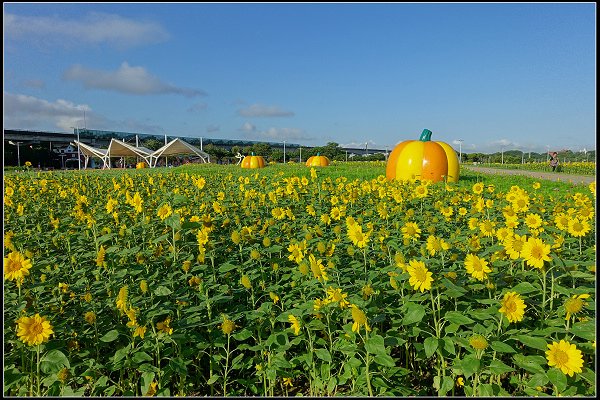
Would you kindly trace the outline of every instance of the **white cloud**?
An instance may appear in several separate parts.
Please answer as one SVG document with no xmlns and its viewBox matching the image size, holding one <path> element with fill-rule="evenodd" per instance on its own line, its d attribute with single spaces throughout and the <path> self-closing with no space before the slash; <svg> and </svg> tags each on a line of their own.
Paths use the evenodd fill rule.
<svg viewBox="0 0 600 400">
<path fill-rule="evenodd" d="M 352 148 L 363 149 L 365 148 L 365 144 L 368 143 L 368 148 L 380 148 L 383 146 L 378 145 L 374 142 L 370 140 L 369 140 L 365 142 L 351 142 L 344 144 L 340 144 L 339 146 L 343 148 Z M 382 147 L 385 148 L 385 146 Z"/>
<path fill-rule="evenodd" d="M 61 99 L 51 102 L 31 96 L 4 92 L 4 113 L 5 125 L 18 128 L 16 129 L 38 128 L 46 126 L 51 126 L 67 131 L 72 131 L 72 127 L 80 127 L 84 125 L 83 111 L 89 112 L 91 109 L 88 105 L 78 104 Z"/>
<path fill-rule="evenodd" d="M 293 128 L 278 128 L 272 127 L 268 129 L 254 133 L 253 132 L 253 137 L 257 137 L 263 140 L 272 141 L 299 141 L 297 140 L 307 141 L 314 140 L 314 138 L 307 135 L 305 131 L 301 129 Z"/>
<path fill-rule="evenodd" d="M 41 80 L 37 79 L 30 79 L 22 82 L 23 86 L 30 88 L 37 89 L 41 89 L 45 87 L 45 82 Z"/>
<path fill-rule="evenodd" d="M 238 114 L 245 117 L 288 117 L 296 115 L 293 112 L 284 110 L 277 106 L 269 106 L 258 104 L 254 104 L 248 107 L 238 110 Z"/>
<path fill-rule="evenodd" d="M 4 13 L 4 33 L 6 39 L 21 39 L 29 41 L 36 40 L 45 43 L 51 43 L 64 45 L 76 43 L 83 44 L 96 44 L 107 43 L 122 48 L 154 43 L 164 42 L 169 38 L 169 34 L 160 24 L 150 21 L 141 21 L 112 14 L 94 12 L 80 18 L 74 19 L 62 18 L 58 16 L 21 16 L 8 13 Z"/>
<path fill-rule="evenodd" d="M 248 122 L 245 122 L 239 130 L 245 132 L 252 132 L 256 131 L 256 126 Z"/>
<path fill-rule="evenodd" d="M 207 103 L 199 102 L 201 103 L 198 103 L 194 104 L 187 109 L 188 112 L 201 112 L 206 110 L 208 106 Z"/>
<path fill-rule="evenodd" d="M 82 83 L 86 88 L 114 91 L 129 94 L 143 95 L 162 94 L 176 94 L 191 97 L 207 94 L 204 91 L 195 89 L 177 87 L 161 81 L 159 78 L 147 72 L 145 68 L 137 66 L 130 66 L 127 62 L 123 62 L 119 68 L 115 71 L 105 71 L 86 68 L 80 65 L 74 65 L 64 72 L 63 78 L 67 80 L 78 81 Z"/>
<path fill-rule="evenodd" d="M 100 114 L 94 113 L 90 106 L 83 104 L 76 104 L 70 101 L 59 99 L 53 102 L 31 96 L 4 92 L 4 125 L 12 129 L 37 129 L 53 131 L 72 132 L 74 127 L 86 127 L 93 129 L 137 132 L 148 133 L 163 133 L 164 129 L 160 126 L 149 121 L 138 121 L 134 119 L 129 119 L 118 121 L 112 120 Z"/>
<path fill-rule="evenodd" d="M 216 132 L 220 131 L 220 126 L 212 124 L 206 127 L 206 132 L 209 133 Z"/>
</svg>

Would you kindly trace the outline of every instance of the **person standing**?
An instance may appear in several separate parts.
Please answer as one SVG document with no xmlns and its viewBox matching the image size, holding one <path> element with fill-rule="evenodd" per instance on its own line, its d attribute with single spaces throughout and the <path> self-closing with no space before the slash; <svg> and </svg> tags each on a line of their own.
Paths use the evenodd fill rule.
<svg viewBox="0 0 600 400">
<path fill-rule="evenodd" d="M 557 152 L 554 152 L 550 153 L 551 158 L 550 161 L 550 165 L 552 169 L 552 172 L 556 172 L 555 171 L 559 163 L 558 156 Z"/>
</svg>

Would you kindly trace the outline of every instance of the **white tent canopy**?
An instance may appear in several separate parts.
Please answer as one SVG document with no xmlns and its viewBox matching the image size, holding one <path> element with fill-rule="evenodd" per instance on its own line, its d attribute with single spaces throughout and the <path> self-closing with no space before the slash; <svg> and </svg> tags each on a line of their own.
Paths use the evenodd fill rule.
<svg viewBox="0 0 600 400">
<path fill-rule="evenodd" d="M 200 157 L 205 163 L 210 161 L 210 157 L 207 153 L 180 139 L 176 138 L 155 151 L 142 147 L 137 147 L 115 139 L 111 139 L 108 149 L 102 149 L 93 147 L 77 141 L 75 143 L 85 158 L 84 168 L 86 168 L 90 157 L 95 157 L 100 158 L 103 162 L 103 168 L 110 168 L 110 158 L 115 157 L 140 157 L 151 167 L 155 167 L 159 158 L 164 156 L 177 155 L 194 154 Z"/>
<path fill-rule="evenodd" d="M 176 138 L 155 151 L 149 156 L 150 161 L 149 163 L 150 167 L 154 167 L 159 157 L 173 155 L 194 154 L 200 157 L 205 163 L 210 161 L 210 157 L 208 154 L 192 145 L 178 138 Z"/>
</svg>

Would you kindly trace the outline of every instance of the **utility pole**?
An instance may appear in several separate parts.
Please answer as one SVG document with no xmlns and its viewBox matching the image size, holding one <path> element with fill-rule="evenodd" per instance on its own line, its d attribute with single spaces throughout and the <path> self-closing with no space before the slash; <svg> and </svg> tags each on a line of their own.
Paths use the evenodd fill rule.
<svg viewBox="0 0 600 400">
<path fill-rule="evenodd" d="M 9 144 L 14 145 L 17 147 L 17 151 L 18 165 L 20 168 L 20 144 L 24 143 L 22 142 L 17 141 L 16 143 L 11 141 L 9 141 Z"/>
<path fill-rule="evenodd" d="M 286 146 L 285 148 L 286 141 L 283 141 L 283 161 L 284 165 L 286 161 Z"/>
<path fill-rule="evenodd" d="M 462 145 L 463 139 L 459 139 L 457 140 L 459 143 L 459 162 L 462 163 Z"/>
</svg>

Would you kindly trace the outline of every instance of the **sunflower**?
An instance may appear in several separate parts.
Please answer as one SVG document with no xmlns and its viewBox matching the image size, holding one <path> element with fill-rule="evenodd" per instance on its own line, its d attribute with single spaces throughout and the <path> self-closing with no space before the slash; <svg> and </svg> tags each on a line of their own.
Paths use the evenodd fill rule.
<svg viewBox="0 0 600 400">
<path fill-rule="evenodd" d="M 54 332 L 50 323 L 46 318 L 39 315 L 40 314 L 36 314 L 32 317 L 23 316 L 17 320 L 18 327 L 17 330 L 17 335 L 21 341 L 30 346 L 38 345 L 44 342 L 48 341 L 50 335 L 54 333 Z"/>
<path fill-rule="evenodd" d="M 362 248 L 366 247 L 366 246 L 369 241 L 369 232 L 363 233 L 361 225 L 355 224 L 348 228 L 348 236 L 356 247 Z"/>
<path fill-rule="evenodd" d="M 122 287 L 121 287 L 118 294 L 116 301 L 116 308 L 124 312 L 126 309 L 126 304 L 128 296 L 128 286 L 126 285 Z"/>
<path fill-rule="evenodd" d="M 361 310 L 355 304 L 351 304 L 351 312 L 353 321 L 352 330 L 354 332 L 359 332 L 360 327 L 364 325 L 367 332 L 371 331 L 371 330 L 368 324 L 367 318 L 365 313 Z"/>
<path fill-rule="evenodd" d="M 536 229 L 540 227 L 542 224 L 542 219 L 540 215 L 536 213 L 530 213 L 525 216 L 525 223 L 528 227 L 532 229 Z"/>
<path fill-rule="evenodd" d="M 472 190 L 474 194 L 480 194 L 482 193 L 484 188 L 484 184 L 482 182 L 478 182 L 472 186 Z"/>
<path fill-rule="evenodd" d="M 546 356 L 549 366 L 558 368 L 566 375 L 573 376 L 574 373 L 581 373 L 583 364 L 582 354 L 580 350 L 577 349 L 575 344 L 571 344 L 564 340 L 560 340 L 560 342 L 554 342 L 546 346 L 550 349 L 546 351 Z"/>
<path fill-rule="evenodd" d="M 291 327 L 294 331 L 295 335 L 299 335 L 300 334 L 301 326 L 299 320 L 292 314 L 291 313 L 288 317 L 288 321 L 292 324 Z"/>
<path fill-rule="evenodd" d="M 333 302 L 337 302 L 342 309 L 347 308 L 345 307 L 351 306 L 347 299 L 347 293 L 343 293 L 341 288 L 337 288 L 329 287 L 327 290 L 327 299 L 324 300 L 328 304 Z"/>
<path fill-rule="evenodd" d="M 413 193 L 416 198 L 425 198 L 428 194 L 429 192 L 427 186 L 424 184 L 420 184 L 414 188 L 414 192 Z"/>
<path fill-rule="evenodd" d="M 301 243 L 297 243 L 299 244 L 291 244 L 288 246 L 288 250 L 291 254 L 287 257 L 291 261 L 295 261 L 296 263 L 300 263 L 304 258 L 304 248 Z"/>
<path fill-rule="evenodd" d="M 488 273 L 492 271 L 488 266 L 488 262 L 481 258 L 473 254 L 468 253 L 466 257 L 465 263 L 465 267 L 468 273 L 470 273 L 472 277 L 482 282 L 486 277 Z"/>
<path fill-rule="evenodd" d="M 137 326 L 134 331 L 133 336 L 134 338 L 138 336 L 142 339 L 143 339 L 147 329 L 146 327 Z"/>
<path fill-rule="evenodd" d="M 315 278 L 320 281 L 326 281 L 329 279 L 324 265 L 323 264 L 321 259 L 316 259 L 314 255 L 310 254 L 309 257 L 310 266 L 311 270 L 312 271 Z"/>
<path fill-rule="evenodd" d="M 566 313 L 565 320 L 569 320 L 572 314 L 575 314 L 581 311 L 586 304 L 584 300 L 591 296 L 588 294 L 583 294 L 579 295 L 574 295 L 566 301 L 564 305 Z"/>
<path fill-rule="evenodd" d="M 514 234 L 507 237 L 503 243 L 503 245 L 507 253 L 513 260 L 521 257 L 521 253 L 523 246 L 527 241 L 527 236 L 523 235 Z"/>
<path fill-rule="evenodd" d="M 105 260 L 106 251 L 103 245 L 101 245 L 97 255 L 96 261 L 96 265 L 99 267 L 106 266 L 107 264 Z"/>
<path fill-rule="evenodd" d="M 550 245 L 545 244 L 542 240 L 538 238 L 533 238 L 531 236 L 523 246 L 521 253 L 522 258 L 526 260 L 527 265 L 535 267 L 541 269 L 544 265 L 544 261 L 551 261 L 551 258 L 549 257 L 550 251 Z"/>
<path fill-rule="evenodd" d="M 95 323 L 96 319 L 96 315 L 93 311 L 89 311 L 85 313 L 84 318 L 90 325 L 93 325 Z"/>
<path fill-rule="evenodd" d="M 511 322 L 518 322 L 522 320 L 524 316 L 524 311 L 526 307 L 524 302 L 516 292 L 509 292 L 504 295 L 499 312 L 503 313 L 507 318 Z"/>
<path fill-rule="evenodd" d="M 495 227 L 496 223 L 490 220 L 484 220 L 479 223 L 479 228 L 481 232 L 481 234 L 485 237 L 493 237 L 495 232 Z"/>
<path fill-rule="evenodd" d="M 473 335 L 469 340 L 469 344 L 476 350 L 484 350 L 488 347 L 488 343 L 485 337 L 481 335 L 477 334 L 478 335 Z"/>
<path fill-rule="evenodd" d="M 416 223 L 412 222 L 407 222 L 401 229 L 403 236 L 403 238 L 407 239 L 411 239 L 415 242 L 420 236 L 421 230 Z"/>
<path fill-rule="evenodd" d="M 428 270 L 423 262 L 415 260 L 410 260 L 408 268 L 407 266 L 407 271 L 410 275 L 409 284 L 413 286 L 414 290 L 418 290 L 422 291 L 431 289 L 432 283 L 433 282 L 432 273 L 428 271 Z"/>
<path fill-rule="evenodd" d="M 250 289 L 252 288 L 252 284 L 250 278 L 245 274 L 241 277 L 240 282 L 246 289 Z"/>
<path fill-rule="evenodd" d="M 225 315 L 222 315 L 223 319 L 223 323 L 220 326 L 220 328 L 225 335 L 229 335 L 235 330 L 236 326 L 236 324 Z"/>
<path fill-rule="evenodd" d="M 438 252 L 444 251 L 448 250 L 450 246 L 441 238 L 439 238 L 433 235 L 432 235 L 428 237 L 426 244 L 426 248 L 429 252 L 430 255 L 433 256 Z"/>
<path fill-rule="evenodd" d="M 568 220 L 568 233 L 575 237 L 581 237 L 586 235 L 590 230 L 590 224 L 585 219 L 579 220 L 579 218 L 573 218 Z"/>
<path fill-rule="evenodd" d="M 24 257 L 24 255 L 16 251 L 14 251 L 10 253 L 9 252 L 8 257 L 4 258 L 4 273 L 5 279 L 11 280 L 15 280 L 19 286 L 23 281 L 25 276 L 29 275 L 29 270 L 32 266 L 31 260 Z"/>
</svg>

